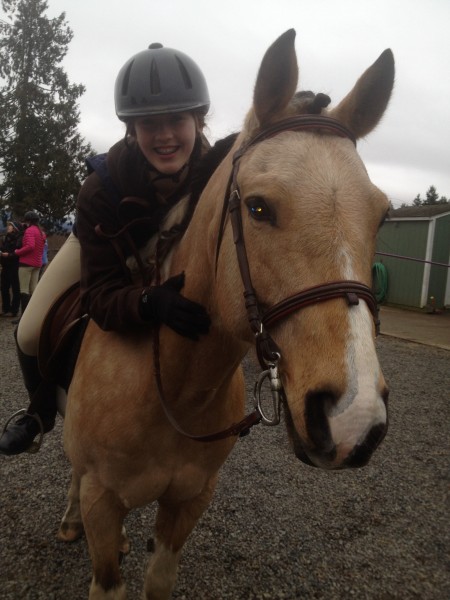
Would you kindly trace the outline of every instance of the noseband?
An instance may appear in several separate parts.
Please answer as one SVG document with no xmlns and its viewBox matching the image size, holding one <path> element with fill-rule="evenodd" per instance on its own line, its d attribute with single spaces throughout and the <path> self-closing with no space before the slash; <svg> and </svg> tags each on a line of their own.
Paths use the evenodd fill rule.
<svg viewBox="0 0 450 600">
<path fill-rule="evenodd" d="M 313 130 L 348 138 L 356 145 L 356 141 L 352 133 L 338 121 L 324 116 L 302 115 L 283 120 L 263 130 L 239 148 L 233 157 L 233 167 L 226 194 L 216 255 L 216 266 L 227 214 L 229 213 L 233 231 L 234 240 L 241 277 L 244 287 L 244 296 L 248 320 L 255 337 L 258 359 L 263 369 L 279 361 L 280 355 L 279 349 L 267 331 L 271 327 L 294 312 L 307 306 L 340 297 L 344 298 L 350 306 L 359 304 L 360 297 L 366 302 L 373 316 L 377 333 L 379 325 L 376 299 L 371 289 L 363 283 L 351 280 L 341 280 L 326 283 L 305 289 L 279 302 L 262 314 L 252 282 L 243 232 L 241 212 L 241 197 L 237 179 L 241 157 L 254 145 L 285 131 Z"/>
</svg>

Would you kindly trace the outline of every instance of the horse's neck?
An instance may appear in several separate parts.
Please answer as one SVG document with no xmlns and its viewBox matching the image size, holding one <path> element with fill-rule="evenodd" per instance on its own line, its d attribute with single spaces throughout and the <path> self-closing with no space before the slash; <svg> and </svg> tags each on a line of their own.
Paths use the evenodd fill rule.
<svg viewBox="0 0 450 600">
<path fill-rule="evenodd" d="M 170 263 L 170 275 L 184 271 L 186 275 L 186 282 L 183 292 L 187 297 L 203 304 L 215 304 L 215 288 L 216 284 L 215 263 L 215 246 L 218 234 L 221 211 L 220 201 L 224 194 L 223 187 L 220 182 L 222 178 L 218 177 L 216 173 L 206 187 L 198 203 L 186 232 L 180 242 L 174 250 Z M 220 170 L 226 173 L 228 168 L 221 165 Z"/>
<path fill-rule="evenodd" d="M 171 405 L 175 408 L 188 404 L 190 412 L 199 414 L 208 409 L 211 403 L 220 402 L 220 398 L 226 397 L 233 375 L 240 364 L 246 348 L 236 346 L 233 341 L 225 340 L 212 329 L 209 334 L 202 337 L 200 341 L 194 342 L 181 338 L 166 328 L 160 337 L 160 357 L 162 385 L 166 397 L 170 399 Z"/>
<path fill-rule="evenodd" d="M 239 339 L 226 329 L 223 322 L 218 300 L 221 283 L 216 279 L 215 266 L 216 244 L 221 213 L 221 206 L 217 199 L 224 193 L 218 182 L 213 184 L 208 193 L 209 200 L 205 197 L 200 200 L 188 229 L 178 246 L 174 249 L 170 265 L 170 275 L 175 275 L 181 272 L 185 272 L 185 285 L 181 293 L 186 297 L 203 305 L 211 316 L 212 322 L 210 332 L 195 343 L 175 335 L 167 334 L 167 340 L 172 347 L 165 348 L 166 359 L 170 361 L 171 356 L 176 357 L 172 363 L 175 370 L 183 362 L 184 378 L 195 380 L 199 386 L 218 387 L 237 367 L 248 349 L 248 344 Z"/>
</svg>

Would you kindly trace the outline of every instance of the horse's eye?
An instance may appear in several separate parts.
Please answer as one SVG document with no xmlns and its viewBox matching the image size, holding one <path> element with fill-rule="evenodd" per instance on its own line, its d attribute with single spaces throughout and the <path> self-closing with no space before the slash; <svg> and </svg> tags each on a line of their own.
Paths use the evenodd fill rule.
<svg viewBox="0 0 450 600">
<path fill-rule="evenodd" d="M 246 200 L 246 204 L 250 215 L 253 219 L 260 221 L 268 221 L 272 224 L 275 224 L 275 216 L 269 207 L 263 199 L 259 197 L 253 197 Z"/>
</svg>

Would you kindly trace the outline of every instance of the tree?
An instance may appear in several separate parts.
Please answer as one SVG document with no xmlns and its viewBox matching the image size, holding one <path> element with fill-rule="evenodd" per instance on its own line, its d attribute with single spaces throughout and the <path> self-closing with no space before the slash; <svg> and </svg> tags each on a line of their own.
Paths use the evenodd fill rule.
<svg viewBox="0 0 450 600">
<path fill-rule="evenodd" d="M 51 20 L 44 15 L 49 6 L 45 0 L 2 0 L 2 8 L 11 22 L 0 21 L 0 94 L 0 208 L 5 215 L 6 210 L 18 219 L 29 209 L 37 210 L 50 230 L 74 210 L 77 192 L 85 175 L 84 158 L 93 152 L 90 144 L 86 143 L 77 130 L 79 119 L 78 100 L 85 90 L 83 85 L 70 84 L 67 75 L 60 65 L 67 52 L 73 34 L 65 19 L 65 13 Z"/>
<path fill-rule="evenodd" d="M 444 196 L 439 196 L 435 186 L 431 185 L 426 193 L 426 197 L 423 201 L 419 193 L 416 197 L 413 202 L 413 206 L 420 206 L 429 205 L 444 204 L 450 201 Z"/>
<path fill-rule="evenodd" d="M 439 198 L 439 196 L 436 190 L 435 186 L 432 185 L 427 191 L 426 194 L 426 198 L 423 202 L 424 205 L 433 205 L 438 204 Z"/>
</svg>

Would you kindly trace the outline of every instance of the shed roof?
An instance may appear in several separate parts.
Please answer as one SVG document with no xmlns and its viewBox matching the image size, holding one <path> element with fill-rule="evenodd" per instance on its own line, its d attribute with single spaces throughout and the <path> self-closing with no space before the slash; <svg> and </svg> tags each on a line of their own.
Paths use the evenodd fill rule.
<svg viewBox="0 0 450 600">
<path fill-rule="evenodd" d="M 400 218 L 404 219 L 415 218 L 430 219 L 434 217 L 442 216 L 446 213 L 450 213 L 450 203 L 445 203 L 441 204 L 427 205 L 403 207 L 389 211 L 389 219 L 395 219 Z"/>
</svg>

